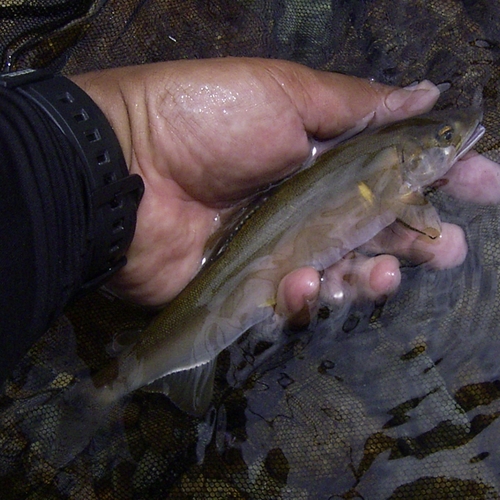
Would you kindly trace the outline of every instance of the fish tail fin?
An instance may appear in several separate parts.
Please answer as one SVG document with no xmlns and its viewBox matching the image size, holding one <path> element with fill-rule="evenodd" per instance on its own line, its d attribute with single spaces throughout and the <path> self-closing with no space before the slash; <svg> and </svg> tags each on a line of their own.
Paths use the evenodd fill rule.
<svg viewBox="0 0 500 500">
<path fill-rule="evenodd" d="M 113 402 L 101 396 L 100 390 L 96 388 L 89 377 L 77 382 L 62 393 L 57 394 L 36 410 L 27 413 L 20 423 L 20 427 L 28 440 L 30 459 L 32 463 L 36 462 L 48 464 L 55 469 L 60 469 L 77 457 L 90 443 L 100 428 L 107 420 L 111 411 L 115 406 Z"/>
</svg>

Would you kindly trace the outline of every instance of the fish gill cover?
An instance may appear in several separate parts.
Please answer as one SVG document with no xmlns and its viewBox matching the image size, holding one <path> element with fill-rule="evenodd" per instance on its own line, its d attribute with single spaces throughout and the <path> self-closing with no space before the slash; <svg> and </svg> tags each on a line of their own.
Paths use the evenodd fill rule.
<svg viewBox="0 0 500 500">
<path fill-rule="evenodd" d="M 470 249 L 466 262 L 457 269 L 435 272 L 405 266 L 401 291 L 386 303 L 353 308 L 343 317 L 325 311 L 314 330 L 282 335 L 279 348 L 250 334 L 221 354 L 217 367 L 213 407 L 203 419 L 187 417 L 160 394 L 137 392 L 107 417 L 86 449 L 60 468 L 44 459 L 43 448 L 57 441 L 57 429 L 66 409 L 49 403 L 75 381 L 107 364 L 107 347 L 119 332 L 132 332 L 145 327 L 151 318 L 143 311 L 96 293 L 81 300 L 35 345 L 5 388 L 0 400 L 0 486 L 3 499 L 149 499 L 179 498 L 304 499 L 354 498 L 379 499 L 499 498 L 500 492 L 500 300 L 497 283 L 500 260 L 499 208 L 474 205 L 434 193 L 431 199 L 443 219 L 463 226 Z M 154 0 L 44 1 L 4 0 L 0 6 L 0 40 L 3 70 L 42 66 L 68 73 L 165 60 L 227 56 L 263 56 L 297 61 L 319 69 L 343 72 L 403 86 L 424 79 L 452 85 L 439 101 L 439 107 L 467 107 L 482 100 L 486 133 L 478 149 L 492 160 L 499 161 L 500 117 L 500 1 L 282 0 Z"/>
</svg>

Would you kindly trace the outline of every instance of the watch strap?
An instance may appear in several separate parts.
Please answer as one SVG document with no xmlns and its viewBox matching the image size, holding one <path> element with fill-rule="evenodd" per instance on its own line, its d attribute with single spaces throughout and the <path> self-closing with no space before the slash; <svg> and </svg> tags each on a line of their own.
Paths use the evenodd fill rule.
<svg viewBox="0 0 500 500">
<path fill-rule="evenodd" d="M 132 241 L 135 230 L 138 206 L 144 190 L 144 183 L 138 174 L 129 175 L 126 163 L 118 140 L 109 122 L 102 111 L 80 87 L 64 76 L 51 74 L 43 70 L 29 70 L 0 74 L 0 86 L 15 90 L 23 95 L 42 110 L 64 134 L 75 149 L 85 166 L 84 177 L 87 189 L 90 194 L 91 214 L 90 229 L 87 239 L 87 248 L 90 253 L 89 272 L 79 293 L 84 293 L 100 285 L 126 263 L 125 253 Z"/>
</svg>

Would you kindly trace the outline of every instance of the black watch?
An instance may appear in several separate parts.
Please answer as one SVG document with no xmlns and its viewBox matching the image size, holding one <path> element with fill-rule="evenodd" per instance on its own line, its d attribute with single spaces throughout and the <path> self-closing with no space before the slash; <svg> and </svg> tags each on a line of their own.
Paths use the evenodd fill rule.
<svg viewBox="0 0 500 500">
<path fill-rule="evenodd" d="M 131 243 L 135 230 L 137 209 L 144 190 L 144 183 L 138 174 L 129 175 L 125 160 L 118 140 L 105 115 L 89 96 L 80 87 L 64 76 L 52 74 L 43 70 L 28 69 L 15 72 L 0 74 L 0 86 L 16 90 L 44 111 L 64 134 L 80 156 L 85 166 L 84 177 L 91 200 L 92 228 L 88 237 L 88 248 L 90 252 L 90 269 L 80 293 L 84 293 L 99 286 L 126 263 L 125 253 Z"/>
</svg>

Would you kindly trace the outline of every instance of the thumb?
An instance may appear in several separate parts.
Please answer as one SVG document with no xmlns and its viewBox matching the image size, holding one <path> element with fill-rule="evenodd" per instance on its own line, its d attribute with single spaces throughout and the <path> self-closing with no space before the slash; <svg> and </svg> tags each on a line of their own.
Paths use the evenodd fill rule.
<svg viewBox="0 0 500 500">
<path fill-rule="evenodd" d="M 425 80 L 416 85 L 403 88 L 392 87 L 368 80 L 342 74 L 320 71 L 301 66 L 294 73 L 295 78 L 283 83 L 282 86 L 296 106 L 308 134 L 320 138 L 328 138 L 336 136 L 352 128 L 369 115 L 374 115 L 369 124 L 377 126 L 427 112 L 433 107 L 440 94 L 439 89 L 429 81 Z"/>
</svg>

